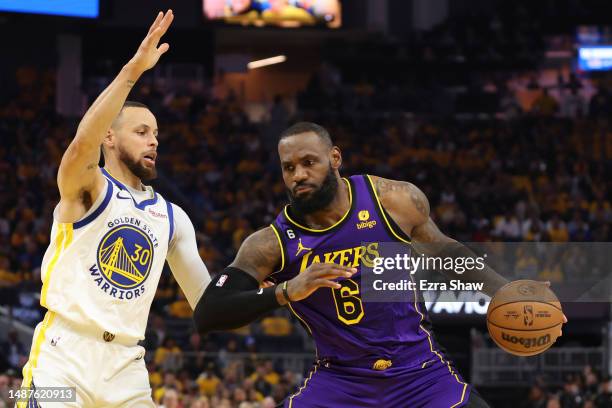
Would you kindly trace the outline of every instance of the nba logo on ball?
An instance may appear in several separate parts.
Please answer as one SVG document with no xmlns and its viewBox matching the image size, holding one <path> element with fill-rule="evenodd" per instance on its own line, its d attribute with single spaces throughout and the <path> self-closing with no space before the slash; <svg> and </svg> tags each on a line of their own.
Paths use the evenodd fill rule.
<svg viewBox="0 0 612 408">
<path fill-rule="evenodd" d="M 531 305 L 525 305 L 523 309 L 524 318 L 524 322 L 525 326 L 532 326 L 533 324 L 533 306 Z"/>
<path fill-rule="evenodd" d="M 543 352 L 552 346 L 559 335 L 563 319 L 563 315 L 560 302 L 552 291 L 543 283 L 529 280 L 519 280 L 507 284 L 499 290 L 491 300 L 487 314 L 487 326 L 491 337 L 499 347 L 512 354 L 520 356 L 532 356 Z M 518 319 L 521 309 L 523 319 Z"/>
</svg>

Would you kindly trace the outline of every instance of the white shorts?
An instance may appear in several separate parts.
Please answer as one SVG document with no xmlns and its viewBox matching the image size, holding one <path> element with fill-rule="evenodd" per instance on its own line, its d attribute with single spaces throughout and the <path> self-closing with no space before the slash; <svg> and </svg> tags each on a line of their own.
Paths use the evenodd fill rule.
<svg viewBox="0 0 612 408">
<path fill-rule="evenodd" d="M 148 373 L 144 360 L 145 349 L 133 341 L 127 342 L 97 331 L 78 328 L 52 312 L 47 312 L 43 321 L 36 327 L 29 360 L 23 370 L 24 380 L 23 387 L 27 388 L 32 384 L 39 392 L 44 387 L 74 387 L 76 391 L 76 402 L 37 402 L 18 403 L 19 407 L 143 407 L 155 407 L 152 399 Z"/>
</svg>

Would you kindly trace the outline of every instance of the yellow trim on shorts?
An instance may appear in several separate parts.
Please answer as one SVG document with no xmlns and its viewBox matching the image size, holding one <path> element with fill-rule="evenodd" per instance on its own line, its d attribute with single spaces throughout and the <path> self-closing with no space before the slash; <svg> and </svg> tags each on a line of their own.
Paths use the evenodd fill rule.
<svg viewBox="0 0 612 408">
<path fill-rule="evenodd" d="M 58 223 L 58 232 L 55 239 L 55 252 L 47 268 L 46 274 L 44 279 L 41 294 L 40 305 L 48 309 L 47 302 L 47 294 L 49 286 L 50 277 L 61 254 L 71 243 L 73 235 L 73 223 Z"/>
<path fill-rule="evenodd" d="M 351 183 L 345 178 L 341 179 L 346 182 L 348 187 L 349 197 L 349 208 L 339 221 L 328 227 L 323 229 L 313 229 L 302 225 L 292 219 L 289 215 L 287 210 L 289 205 L 285 206 L 284 210 L 284 214 L 288 221 L 289 221 L 296 226 L 304 230 L 312 232 L 317 232 L 317 233 L 329 231 L 344 221 L 351 212 L 352 208 L 353 195 L 352 190 Z"/>
<path fill-rule="evenodd" d="M 22 389 L 29 389 L 32 383 L 32 379 L 33 369 L 37 367 L 40 351 L 42 344 L 45 339 L 45 335 L 47 330 L 51 325 L 55 317 L 55 313 L 51 311 L 47 311 L 43 320 L 41 328 L 33 341 L 33 345 L 28 362 L 24 365 L 22 372 L 23 376 Z M 21 401 L 16 404 L 17 408 L 26 408 L 29 401 Z"/>
<path fill-rule="evenodd" d="M 301 394 L 302 392 L 306 387 L 308 382 L 316 372 L 318 367 L 318 363 L 317 365 L 315 365 L 314 369 L 310 371 L 310 375 L 309 376 L 305 381 L 302 387 L 294 394 L 290 397 L 289 402 L 289 408 L 292 408 L 293 398 L 294 398 Z"/>
<path fill-rule="evenodd" d="M 274 225 L 275 224 L 270 224 L 270 226 L 274 232 L 279 244 L 280 249 L 281 253 L 281 265 L 279 269 L 280 272 L 284 269 L 285 263 L 284 245 L 283 244 L 279 233 Z"/>
<path fill-rule="evenodd" d="M 377 193 L 376 188 L 370 175 L 366 175 L 367 178 L 370 184 L 376 200 L 379 209 L 382 217 L 385 223 L 389 230 L 393 234 L 395 238 L 404 243 L 411 244 L 411 241 L 407 241 L 407 240 L 403 238 L 398 234 L 396 232 L 391 225 L 385 213 L 384 207 L 382 205 Z"/>
<path fill-rule="evenodd" d="M 60 256 L 71 243 L 73 236 L 73 223 L 58 223 L 58 231 L 54 240 L 55 244 L 55 249 L 54 254 L 47 268 L 47 271 L 43 283 L 40 302 L 41 306 L 48 308 L 47 301 L 47 294 L 51 275 L 57 263 Z M 33 369 L 37 367 L 41 346 L 45 338 L 46 331 L 53 321 L 55 317 L 55 313 L 49 310 L 45 315 L 40 330 L 33 340 L 33 344 L 28 362 L 24 366 L 22 371 L 23 377 L 22 387 L 27 389 L 31 386 L 32 380 Z M 17 403 L 17 408 L 25 408 L 27 405 L 27 401 Z"/>
<path fill-rule="evenodd" d="M 417 301 L 417 293 L 416 288 L 413 289 L 414 295 L 414 306 L 416 311 L 420 317 L 419 327 L 426 333 L 430 348 L 430 351 L 438 357 L 442 363 L 447 366 L 449 372 L 455 379 L 458 383 L 463 385 L 463 388 L 461 398 L 457 403 L 453 404 L 450 408 L 454 408 L 464 402 L 467 387 L 467 383 L 462 382 L 457 375 L 450 366 L 450 363 L 445 361 L 442 356 L 438 351 L 433 348 L 433 343 L 431 339 L 431 334 L 423 327 L 422 323 L 424 319 L 424 316 L 419 309 Z M 427 362 L 421 367 L 424 368 L 424 366 Z M 412 275 L 411 278 L 412 281 Z"/>
</svg>

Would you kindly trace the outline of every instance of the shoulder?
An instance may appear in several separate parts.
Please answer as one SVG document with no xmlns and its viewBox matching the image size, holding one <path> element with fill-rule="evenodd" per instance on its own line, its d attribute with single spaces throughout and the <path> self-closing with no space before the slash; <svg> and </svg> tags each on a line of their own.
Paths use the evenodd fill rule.
<svg viewBox="0 0 612 408">
<path fill-rule="evenodd" d="M 176 221 L 175 222 L 180 220 L 183 221 L 185 220 L 190 222 L 190 219 L 186 212 L 178 205 L 169 201 L 167 201 L 168 208 L 172 211 L 172 215 L 175 219 Z"/>
<path fill-rule="evenodd" d="M 271 226 L 268 226 L 253 233 L 246 238 L 241 247 L 242 248 L 263 250 L 278 249 L 277 237 L 275 232 Z"/>
<path fill-rule="evenodd" d="M 410 182 L 388 179 L 376 176 L 369 176 L 372 181 L 376 194 L 382 205 L 386 210 L 393 212 L 402 210 L 412 212 L 416 218 L 429 218 L 430 209 L 428 200 L 425 195 L 417 186 Z"/>
<path fill-rule="evenodd" d="M 170 239 L 173 244 L 178 239 L 192 239 L 188 237 L 191 237 L 195 235 L 195 229 L 188 215 L 180 206 L 169 201 L 166 201 L 168 210 L 168 214 L 171 231 L 170 233 L 171 237 Z"/>
</svg>

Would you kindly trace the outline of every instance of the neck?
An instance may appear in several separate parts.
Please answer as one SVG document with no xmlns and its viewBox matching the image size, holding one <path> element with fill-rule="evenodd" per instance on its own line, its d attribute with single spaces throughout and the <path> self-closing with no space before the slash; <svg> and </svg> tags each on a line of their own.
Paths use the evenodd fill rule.
<svg viewBox="0 0 612 408">
<path fill-rule="evenodd" d="M 134 189 L 139 190 L 143 190 L 143 185 L 140 179 L 132 173 L 129 169 L 123 162 L 116 160 L 110 160 L 105 163 L 105 169 L 116 179 L 125 185 Z"/>
<path fill-rule="evenodd" d="M 306 225 L 312 228 L 319 229 L 325 229 L 335 224 L 349 211 L 351 204 L 349 196 L 349 188 L 344 180 L 338 178 L 338 190 L 333 200 L 328 206 L 321 210 L 305 215 L 302 217 Z"/>
</svg>

